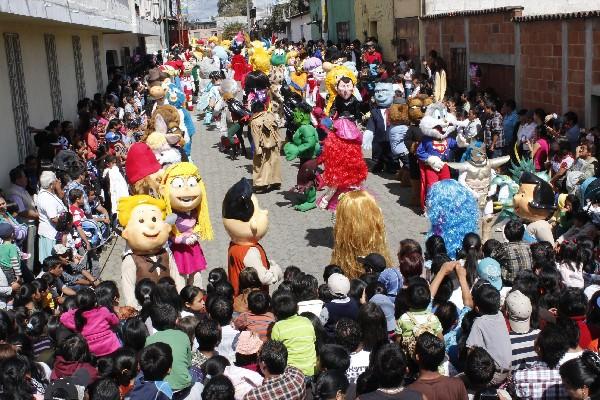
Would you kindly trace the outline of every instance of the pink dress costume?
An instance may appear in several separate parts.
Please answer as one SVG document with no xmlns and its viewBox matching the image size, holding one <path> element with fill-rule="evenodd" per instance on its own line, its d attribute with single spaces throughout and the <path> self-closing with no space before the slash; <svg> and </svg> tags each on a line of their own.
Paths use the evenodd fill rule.
<svg viewBox="0 0 600 400">
<path fill-rule="evenodd" d="M 197 211 L 195 210 L 189 213 L 176 213 L 177 217 L 175 224 L 177 230 L 181 233 L 173 238 L 170 247 L 177 267 L 180 274 L 186 275 L 205 270 L 207 263 L 202 249 L 198 241 L 191 245 L 186 243 L 186 239 L 194 235 L 199 240 L 198 235 L 193 231 L 197 221 Z"/>
</svg>

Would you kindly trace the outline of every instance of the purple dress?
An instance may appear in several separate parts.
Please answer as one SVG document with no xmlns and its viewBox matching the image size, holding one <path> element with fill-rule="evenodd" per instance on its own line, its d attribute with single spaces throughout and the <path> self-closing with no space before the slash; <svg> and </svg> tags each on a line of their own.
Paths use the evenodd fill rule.
<svg viewBox="0 0 600 400">
<path fill-rule="evenodd" d="M 175 225 L 180 234 L 172 239 L 170 247 L 180 275 L 186 275 L 205 270 L 207 263 L 201 247 L 198 242 L 192 245 L 185 244 L 185 240 L 192 235 L 196 235 L 193 230 L 197 220 L 196 216 L 198 212 L 194 211 L 191 213 L 176 213 L 177 217 Z"/>
</svg>

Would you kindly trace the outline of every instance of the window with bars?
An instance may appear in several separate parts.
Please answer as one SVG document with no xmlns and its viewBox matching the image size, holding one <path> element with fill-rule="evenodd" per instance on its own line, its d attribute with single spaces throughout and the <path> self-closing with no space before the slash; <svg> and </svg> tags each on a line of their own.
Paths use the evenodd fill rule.
<svg viewBox="0 0 600 400">
<path fill-rule="evenodd" d="M 81 42 L 79 36 L 72 36 L 73 49 L 75 69 L 76 82 L 78 94 L 78 100 L 85 98 L 86 94 L 86 90 L 83 63 L 81 49 Z"/>
<path fill-rule="evenodd" d="M 347 22 L 338 22 L 336 25 L 337 36 L 337 40 L 340 42 L 347 40 L 349 40 L 349 23 Z"/>
<path fill-rule="evenodd" d="M 19 155 L 19 161 L 23 163 L 27 155 L 31 153 L 34 147 L 32 141 L 32 135 L 29 134 L 29 123 L 28 106 L 23 68 L 23 64 L 19 36 L 17 33 L 3 33 L 6 52 L 9 82 L 15 127 L 15 131 Z"/>
<path fill-rule="evenodd" d="M 47 60 L 49 77 L 51 100 L 54 119 L 63 120 L 62 103 L 62 97 L 60 85 L 59 72 L 57 61 L 56 50 L 55 36 L 51 34 L 45 34 L 44 36 L 46 56 Z"/>
<path fill-rule="evenodd" d="M 97 93 L 101 93 L 104 91 L 104 87 L 102 69 L 100 54 L 99 39 L 97 35 L 92 36 L 93 53 L 95 69 L 97 88 Z"/>
</svg>

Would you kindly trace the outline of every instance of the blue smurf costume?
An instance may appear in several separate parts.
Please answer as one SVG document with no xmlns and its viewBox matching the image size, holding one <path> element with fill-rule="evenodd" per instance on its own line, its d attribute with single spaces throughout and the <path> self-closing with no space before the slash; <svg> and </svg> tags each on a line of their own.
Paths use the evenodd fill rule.
<svg viewBox="0 0 600 400">
<path fill-rule="evenodd" d="M 451 179 L 446 179 L 433 184 L 428 192 L 426 202 L 427 210 L 427 214 L 430 224 L 430 228 L 428 233 L 428 237 L 435 234 L 443 238 L 450 257 L 455 258 L 457 251 L 461 248 L 463 237 L 468 233 L 477 233 L 479 230 L 479 221 L 480 213 L 477 200 L 472 194 L 470 190 L 456 181 Z"/>
<path fill-rule="evenodd" d="M 187 156 L 189 157 L 191 152 L 191 144 L 192 138 L 196 131 L 191 114 L 186 108 L 185 105 L 186 98 L 184 92 L 179 89 L 175 84 L 170 84 L 167 91 L 166 98 L 169 104 L 177 108 L 180 115 L 180 119 L 183 123 L 185 130 L 184 134 L 185 138 L 185 144 L 183 148 Z"/>
</svg>

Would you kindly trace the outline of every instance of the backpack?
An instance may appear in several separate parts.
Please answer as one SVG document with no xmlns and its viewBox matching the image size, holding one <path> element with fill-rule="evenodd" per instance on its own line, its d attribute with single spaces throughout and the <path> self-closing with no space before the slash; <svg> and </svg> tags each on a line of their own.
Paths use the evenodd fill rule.
<svg viewBox="0 0 600 400">
<path fill-rule="evenodd" d="M 416 346 L 416 339 L 422 334 L 426 332 L 436 335 L 434 326 L 436 317 L 433 313 L 429 314 L 426 321 L 423 323 L 419 324 L 415 318 L 410 312 L 406 312 L 406 314 L 410 320 L 413 325 L 412 331 L 410 335 L 406 336 L 402 335 L 402 346 L 408 356 L 414 359 L 416 352 L 415 350 Z"/>
</svg>

